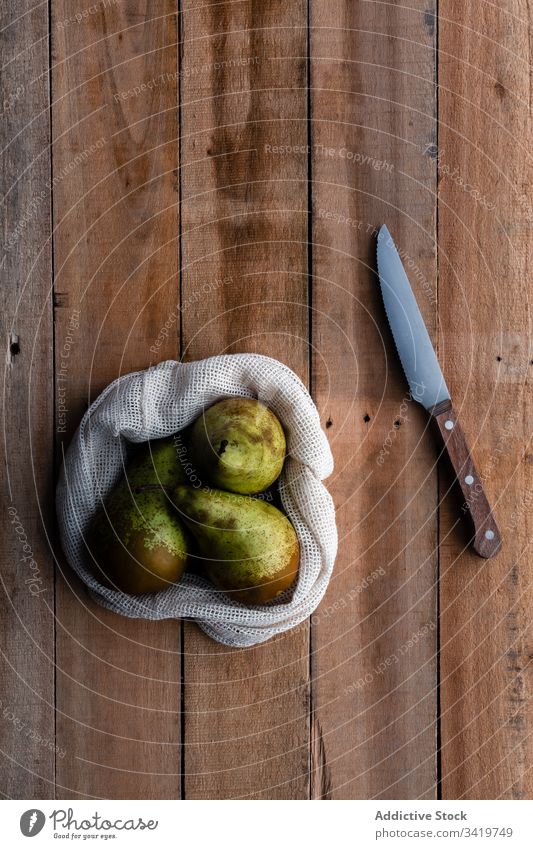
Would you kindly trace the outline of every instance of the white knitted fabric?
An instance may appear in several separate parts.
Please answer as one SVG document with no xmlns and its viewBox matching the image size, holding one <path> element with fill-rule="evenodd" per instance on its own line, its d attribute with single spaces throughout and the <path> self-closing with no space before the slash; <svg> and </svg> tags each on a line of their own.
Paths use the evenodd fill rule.
<svg viewBox="0 0 533 849">
<path fill-rule="evenodd" d="M 245 647 L 260 643 L 299 624 L 314 611 L 327 589 L 337 549 L 337 535 L 333 502 L 322 482 L 332 472 L 333 462 L 328 442 L 320 426 L 318 411 L 303 384 L 289 368 L 272 358 L 252 354 L 224 355 L 186 364 L 169 360 L 147 370 L 122 376 L 107 387 L 84 416 L 66 455 L 57 490 L 57 511 L 63 549 L 72 568 L 89 587 L 92 597 L 101 605 L 127 617 L 152 619 L 185 618 L 194 620 L 210 636 L 224 645 Z M 122 475 L 129 452 L 128 445 L 175 434 L 193 422 L 207 406 L 228 395 L 258 398 L 272 409 L 283 424 L 287 439 L 287 458 L 279 485 L 283 506 L 299 537 L 301 556 L 298 581 L 290 602 L 251 607 L 232 600 L 199 576 L 186 574 L 180 582 L 161 592 L 134 596 L 105 588 L 92 576 L 90 555 L 83 539 L 96 511 Z"/>
</svg>

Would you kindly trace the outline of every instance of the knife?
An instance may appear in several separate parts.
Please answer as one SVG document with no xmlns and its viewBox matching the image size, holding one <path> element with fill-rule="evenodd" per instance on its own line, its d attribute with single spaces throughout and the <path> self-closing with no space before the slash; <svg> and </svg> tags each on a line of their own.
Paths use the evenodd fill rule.
<svg viewBox="0 0 533 849">
<path fill-rule="evenodd" d="M 497 554 L 501 546 L 501 537 L 479 475 L 474 465 L 465 437 L 453 408 L 449 392 L 424 322 L 397 249 L 387 228 L 384 224 L 377 234 L 377 266 L 384 306 L 401 362 L 409 385 L 412 398 L 423 406 L 430 413 L 440 433 L 446 451 L 463 494 L 465 507 L 473 523 L 474 533 L 472 544 L 474 551 L 483 558 L 489 558 Z"/>
</svg>

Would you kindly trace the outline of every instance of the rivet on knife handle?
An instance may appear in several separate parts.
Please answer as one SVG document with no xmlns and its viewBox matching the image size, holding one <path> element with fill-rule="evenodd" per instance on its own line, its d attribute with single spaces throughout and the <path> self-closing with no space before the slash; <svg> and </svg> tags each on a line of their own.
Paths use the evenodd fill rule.
<svg viewBox="0 0 533 849">
<path fill-rule="evenodd" d="M 475 467 L 463 432 L 450 401 L 446 401 L 431 409 L 430 411 L 443 439 L 444 445 L 463 495 L 465 506 L 469 513 L 474 527 L 474 535 L 472 546 L 478 555 L 487 559 L 497 554 L 501 546 L 501 537 L 490 506 L 484 491 L 481 479 Z"/>
</svg>

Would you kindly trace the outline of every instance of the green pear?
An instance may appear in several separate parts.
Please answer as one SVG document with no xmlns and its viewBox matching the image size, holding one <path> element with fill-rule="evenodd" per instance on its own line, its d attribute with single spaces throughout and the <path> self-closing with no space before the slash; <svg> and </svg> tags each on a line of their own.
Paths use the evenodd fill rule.
<svg viewBox="0 0 533 849">
<path fill-rule="evenodd" d="M 168 491 L 185 478 L 172 439 L 152 441 L 133 460 L 127 468 L 126 473 L 107 499 L 104 508 L 95 519 L 89 533 L 89 547 L 96 563 L 95 574 L 105 585 L 133 594 L 140 594 L 164 589 L 180 579 L 185 569 L 188 549 L 188 535 L 169 499 Z"/>
<path fill-rule="evenodd" d="M 158 483 L 162 486 L 172 488 L 185 481 L 185 477 L 173 437 L 146 442 L 139 452 L 127 466 L 126 476 L 130 484 L 131 488 L 149 483 Z"/>
<path fill-rule="evenodd" d="M 279 476 L 282 470 L 286 451 L 286 442 L 283 429 L 277 417 L 263 404 L 257 400 L 234 396 L 218 402 L 203 412 L 192 427 L 189 443 L 190 459 L 203 482 L 215 487 L 242 494 L 255 494 L 267 489 Z"/>
<path fill-rule="evenodd" d="M 214 584 L 237 600 L 249 604 L 263 604 L 274 599 L 291 586 L 297 576 L 299 561 L 299 544 L 293 525 L 280 510 L 264 501 L 213 489 L 195 489 L 180 485 L 175 490 L 173 499 L 180 516 L 196 540 L 203 569 Z"/>
</svg>

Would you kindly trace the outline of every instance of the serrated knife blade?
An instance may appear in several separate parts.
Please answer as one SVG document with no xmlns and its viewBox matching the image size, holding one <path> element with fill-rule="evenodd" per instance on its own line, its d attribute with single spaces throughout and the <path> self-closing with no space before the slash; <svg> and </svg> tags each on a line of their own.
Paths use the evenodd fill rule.
<svg viewBox="0 0 533 849">
<path fill-rule="evenodd" d="M 439 431 L 464 498 L 463 510 L 471 516 L 474 532 L 471 542 L 476 553 L 485 558 L 494 556 L 501 548 L 501 537 L 484 490 L 482 481 L 475 467 L 464 435 L 452 405 L 450 394 L 414 294 L 405 271 L 399 252 L 387 227 L 383 225 L 378 231 L 377 244 L 377 265 L 383 302 L 398 354 L 408 382 L 412 398 L 424 406 L 431 415 Z"/>
<path fill-rule="evenodd" d="M 450 400 L 450 395 L 416 299 L 414 295 L 397 249 L 387 227 L 383 225 L 379 231 L 377 241 L 377 263 L 382 295 L 386 313 L 396 346 L 410 389 L 412 398 L 429 410 L 445 400 Z"/>
</svg>

